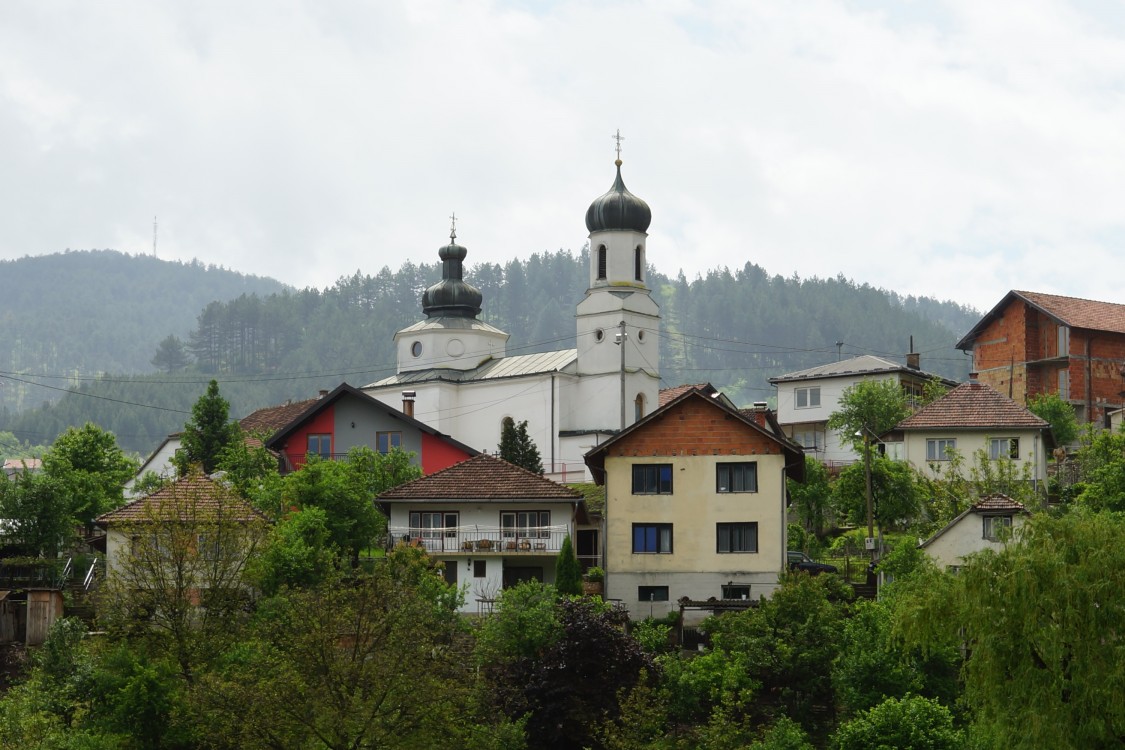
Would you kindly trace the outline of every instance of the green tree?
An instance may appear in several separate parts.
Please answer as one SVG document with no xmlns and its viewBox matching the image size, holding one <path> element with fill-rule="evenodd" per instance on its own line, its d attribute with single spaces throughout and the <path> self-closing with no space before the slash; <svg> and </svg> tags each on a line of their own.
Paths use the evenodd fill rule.
<svg viewBox="0 0 1125 750">
<path fill-rule="evenodd" d="M 241 431 L 237 423 L 229 420 L 229 404 L 220 394 L 217 381 L 213 379 L 209 382 L 206 392 L 193 404 L 191 417 L 185 425 L 181 438 L 182 447 L 175 454 L 174 461 L 180 476 L 186 476 L 192 464 L 200 464 L 205 475 L 216 471 L 221 453 L 231 444 L 241 439 Z"/>
<path fill-rule="evenodd" d="M 83 428 L 71 428 L 58 437 L 43 459 L 44 473 L 65 483 L 71 496 L 70 511 L 77 523 L 89 524 L 101 513 L 118 506 L 123 502 L 123 484 L 135 475 L 138 465 L 137 461 L 127 456 L 118 446 L 114 435 L 88 422 Z"/>
<path fill-rule="evenodd" d="M 1081 446 L 1076 456 L 1082 479 L 1081 483 L 1071 489 L 1076 502 L 1095 510 L 1125 511 L 1125 433 L 1090 429 L 1084 432 Z"/>
<path fill-rule="evenodd" d="M 186 367 L 190 364 L 191 360 L 182 341 L 174 335 L 170 335 L 161 341 L 156 352 L 151 361 L 152 365 L 169 374 Z"/>
<path fill-rule="evenodd" d="M 902 528 L 916 516 L 923 496 L 916 473 L 907 463 L 876 456 L 871 461 L 873 508 L 875 520 L 881 528 Z M 864 462 L 855 462 L 842 471 L 833 486 L 833 501 L 837 514 L 853 523 L 864 524 L 866 519 L 866 478 Z"/>
<path fill-rule="evenodd" d="M 928 405 L 941 398 L 949 392 L 950 388 L 939 376 L 933 376 L 926 381 L 923 385 L 922 396 L 918 403 L 916 408 L 920 408 L 924 406 Z"/>
<path fill-rule="evenodd" d="M 1125 683 L 1125 660 L 1122 656 L 1121 614 L 1125 609 L 1125 525 L 1119 516 L 1078 510 L 1056 518 L 1046 513 L 1031 516 L 1014 539 L 999 551 L 987 551 L 971 556 L 957 576 L 934 572 L 916 577 L 896 594 L 896 634 L 909 645 L 928 650 L 938 643 L 963 647 L 969 655 L 963 669 L 964 703 L 970 713 L 974 735 L 986 738 L 985 747 L 1026 748 L 1117 748 L 1125 734 L 1125 704 L 1121 702 L 1119 686 Z"/>
<path fill-rule="evenodd" d="M 498 449 L 500 457 L 512 464 L 538 474 L 544 473 L 539 451 L 528 433 L 528 423 L 526 419 L 518 424 L 510 417 L 503 419 L 501 439 Z"/>
<path fill-rule="evenodd" d="M 30 472 L 20 472 L 13 476 L 11 481 L 5 480 L 0 481 L 0 515 L 7 520 L 6 543 L 16 547 L 25 555 L 53 558 L 73 539 L 75 523 L 70 511 L 68 484 L 50 475 Z"/>
<path fill-rule="evenodd" d="M 843 390 L 838 408 L 828 419 L 827 428 L 838 433 L 843 443 L 852 445 L 857 453 L 862 453 L 865 433 L 869 441 L 888 431 L 911 413 L 902 387 L 893 379 L 863 380 Z"/>
<path fill-rule="evenodd" d="M 831 489 L 827 467 L 813 456 L 805 456 L 805 482 L 786 480 L 792 507 L 802 527 L 818 535 L 822 534 L 827 526 L 831 513 Z"/>
<path fill-rule="evenodd" d="M 284 588 L 310 588 L 318 585 L 331 576 L 338 563 L 338 552 L 331 544 L 326 511 L 317 507 L 309 507 L 289 514 L 273 527 L 260 556 L 253 567 L 254 577 L 263 594 L 273 596 Z"/>
<path fill-rule="evenodd" d="M 835 735 L 833 747 L 839 750 L 869 750 L 873 748 L 894 748 L 898 750 L 961 750 L 965 745 L 965 739 L 961 731 L 954 728 L 952 712 L 937 701 L 917 696 L 910 696 L 900 699 L 891 697 L 842 725 Z"/>
<path fill-rule="evenodd" d="M 1079 427 L 1073 406 L 1062 398 L 1056 393 L 1044 393 L 1032 397 L 1028 403 L 1028 409 L 1050 424 L 1055 443 L 1059 446 L 1066 446 L 1075 443 L 1079 436 Z"/>
<path fill-rule="evenodd" d="M 582 593 L 581 569 L 575 554 L 569 533 L 564 539 L 556 559 L 555 586 L 559 593 L 563 595 L 578 595 Z"/>
</svg>

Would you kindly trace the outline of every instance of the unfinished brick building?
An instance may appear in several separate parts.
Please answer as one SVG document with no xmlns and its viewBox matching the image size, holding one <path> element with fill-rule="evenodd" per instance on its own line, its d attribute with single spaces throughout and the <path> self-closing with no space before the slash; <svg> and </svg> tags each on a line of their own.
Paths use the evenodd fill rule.
<svg viewBox="0 0 1125 750">
<path fill-rule="evenodd" d="M 1104 424 L 1108 412 L 1121 407 L 1125 393 L 1125 305 L 1041 293 L 1012 290 L 957 343 L 956 348 L 972 353 L 974 371 L 978 380 L 1023 404 L 1037 394 L 1056 393 L 1074 405 L 1079 420 Z"/>
</svg>

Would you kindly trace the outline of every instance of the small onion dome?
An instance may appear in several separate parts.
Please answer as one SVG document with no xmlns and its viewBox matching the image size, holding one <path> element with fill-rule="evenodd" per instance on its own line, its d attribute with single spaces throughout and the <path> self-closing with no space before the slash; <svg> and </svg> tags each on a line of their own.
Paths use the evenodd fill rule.
<svg viewBox="0 0 1125 750">
<path fill-rule="evenodd" d="M 616 160 L 617 174 L 614 184 L 608 192 L 593 201 L 586 214 L 586 224 L 589 232 L 608 230 L 629 230 L 645 233 L 651 223 L 651 212 L 647 203 L 627 190 L 621 176 L 621 160 Z"/>
<path fill-rule="evenodd" d="M 462 263 L 467 254 L 466 248 L 453 242 L 451 237 L 450 244 L 439 249 L 439 256 L 442 260 L 443 270 L 442 280 L 426 289 L 422 297 L 423 312 L 429 317 L 456 317 L 475 318 L 481 311 L 482 295 L 480 291 L 462 279 L 463 271 Z"/>
</svg>

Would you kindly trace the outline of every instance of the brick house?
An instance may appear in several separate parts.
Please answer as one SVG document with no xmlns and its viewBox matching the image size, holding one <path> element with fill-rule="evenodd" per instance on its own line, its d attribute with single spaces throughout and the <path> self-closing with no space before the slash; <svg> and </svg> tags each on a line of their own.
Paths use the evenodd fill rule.
<svg viewBox="0 0 1125 750">
<path fill-rule="evenodd" d="M 1034 395 L 1055 393 L 1074 406 L 1079 420 L 1104 424 L 1108 412 L 1122 405 L 1125 381 L 1122 370 L 1125 363 L 1125 305 L 1042 293 L 1012 290 L 956 344 L 956 348 L 972 353 L 974 370 L 977 379 L 1020 403 L 1026 403 Z"/>
<path fill-rule="evenodd" d="M 733 409 L 706 391 L 692 388 L 585 455 L 596 482 L 605 486 L 605 596 L 623 601 L 633 618 L 666 615 L 682 597 L 691 600 L 756 598 L 772 593 L 786 564 L 786 478 L 803 479 L 804 459 L 802 451 L 777 431 L 763 413 Z"/>
</svg>

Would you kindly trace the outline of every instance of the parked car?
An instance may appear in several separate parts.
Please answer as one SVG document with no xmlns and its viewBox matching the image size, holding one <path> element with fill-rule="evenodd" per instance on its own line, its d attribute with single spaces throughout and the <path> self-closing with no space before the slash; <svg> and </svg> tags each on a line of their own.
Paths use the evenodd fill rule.
<svg viewBox="0 0 1125 750">
<path fill-rule="evenodd" d="M 789 550 L 787 553 L 789 571 L 798 570 L 807 572 L 812 575 L 816 575 L 822 573 L 837 573 L 838 569 L 834 565 L 813 561 L 805 552 Z"/>
</svg>

